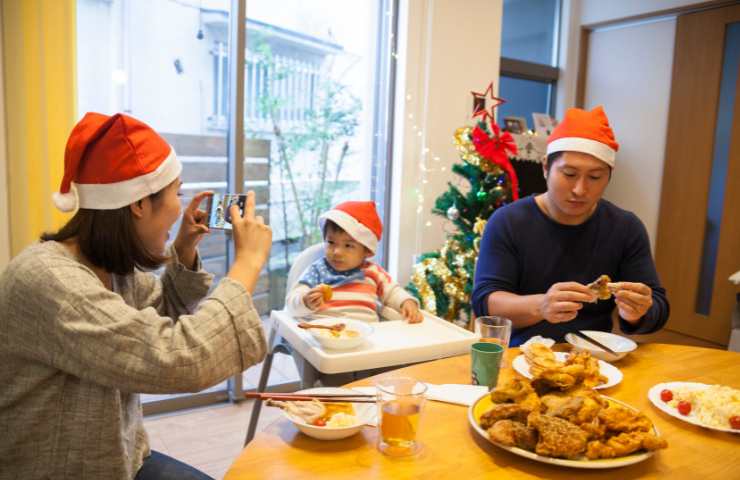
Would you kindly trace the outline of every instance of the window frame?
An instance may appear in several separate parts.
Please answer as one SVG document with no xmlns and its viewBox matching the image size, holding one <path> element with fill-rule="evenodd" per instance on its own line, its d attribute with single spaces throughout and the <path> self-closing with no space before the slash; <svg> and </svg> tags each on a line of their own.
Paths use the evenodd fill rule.
<svg viewBox="0 0 740 480">
<path fill-rule="evenodd" d="M 548 112 L 543 112 L 552 116 L 555 110 L 556 102 L 557 83 L 559 79 L 558 54 L 560 47 L 560 30 L 562 10 L 562 0 L 556 0 L 557 3 L 553 20 L 554 24 L 553 34 L 554 38 L 550 65 L 527 61 L 501 56 L 499 76 L 527 80 L 545 83 L 549 85 L 548 96 Z"/>
</svg>

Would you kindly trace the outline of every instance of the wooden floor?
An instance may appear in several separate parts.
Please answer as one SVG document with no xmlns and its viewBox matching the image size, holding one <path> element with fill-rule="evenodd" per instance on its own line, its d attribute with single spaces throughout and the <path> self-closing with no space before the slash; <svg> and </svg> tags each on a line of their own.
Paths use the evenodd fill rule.
<svg viewBox="0 0 740 480">
<path fill-rule="evenodd" d="M 206 407 L 191 411 L 145 419 L 145 426 L 150 438 L 151 448 L 166 454 L 190 465 L 217 479 L 221 479 L 233 461 L 242 449 L 253 403 L 251 400 L 235 404 L 224 404 Z M 262 428 L 279 417 L 281 411 L 271 408 L 262 408 L 258 429 Z"/>
<path fill-rule="evenodd" d="M 193 466 L 218 479 L 222 477 L 242 449 L 253 401 L 246 401 L 239 404 L 223 404 L 187 411 L 145 418 L 145 425 L 150 437 L 152 448 Z M 648 342 L 682 344 L 713 348 L 727 348 L 663 329 L 656 334 L 632 337 L 639 343 Z M 275 356 L 272 382 L 289 379 L 297 379 L 297 374 L 291 357 L 280 354 Z M 263 408 L 258 427 L 260 429 L 280 416 L 280 412 L 271 408 Z M 254 367 L 245 373 L 245 383 L 255 385 L 259 369 Z"/>
<path fill-rule="evenodd" d="M 150 437 L 151 448 L 166 454 L 195 467 L 217 479 L 222 478 L 230 465 L 242 449 L 252 409 L 253 401 L 249 400 L 236 404 L 224 403 L 196 409 L 145 417 L 145 426 Z M 292 357 L 282 354 L 275 354 L 268 384 L 282 384 L 299 381 L 299 376 Z M 243 375 L 244 389 L 251 389 L 257 386 L 262 364 L 248 368 Z M 280 416 L 280 412 L 272 408 L 262 408 L 258 429 L 263 427 Z M 142 396 L 143 401 L 158 400 L 167 396 L 153 395 Z"/>
</svg>

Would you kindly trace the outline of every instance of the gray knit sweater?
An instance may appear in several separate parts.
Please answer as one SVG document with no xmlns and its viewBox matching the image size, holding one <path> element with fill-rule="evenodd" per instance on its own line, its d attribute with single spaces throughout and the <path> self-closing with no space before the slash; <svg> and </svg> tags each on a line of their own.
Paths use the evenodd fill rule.
<svg viewBox="0 0 740 480">
<path fill-rule="evenodd" d="M 161 277 L 138 271 L 128 276 L 113 276 L 113 291 L 107 290 L 97 276 L 59 243 L 51 241 L 30 246 L 10 262 L 0 276 L 0 479 L 132 479 L 149 453 L 148 438 L 143 426 L 139 393 L 165 393 L 194 392 L 212 386 L 262 360 L 267 348 L 262 325 L 249 295 L 241 284 L 225 277 L 206 298 L 213 277 L 199 268 L 191 272 L 175 259 Z"/>
</svg>

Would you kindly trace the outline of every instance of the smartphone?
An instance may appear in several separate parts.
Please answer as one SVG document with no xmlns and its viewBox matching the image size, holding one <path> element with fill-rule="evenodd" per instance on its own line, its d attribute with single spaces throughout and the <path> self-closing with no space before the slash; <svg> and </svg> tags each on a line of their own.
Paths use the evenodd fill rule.
<svg viewBox="0 0 740 480">
<path fill-rule="evenodd" d="M 247 194 L 226 194 L 214 193 L 209 199 L 207 208 L 208 216 L 208 227 L 211 229 L 232 230 L 230 212 L 230 207 L 236 204 L 239 208 L 240 214 L 243 216 L 247 197 Z"/>
</svg>

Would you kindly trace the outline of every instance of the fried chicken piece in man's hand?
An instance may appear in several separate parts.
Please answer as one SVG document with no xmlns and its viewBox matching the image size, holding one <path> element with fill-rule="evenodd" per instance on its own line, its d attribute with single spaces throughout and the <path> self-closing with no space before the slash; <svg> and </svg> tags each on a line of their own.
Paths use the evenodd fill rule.
<svg viewBox="0 0 740 480">
<path fill-rule="evenodd" d="M 608 275 L 602 275 L 597 279 L 586 286 L 595 293 L 599 300 L 606 300 L 610 298 L 612 294 L 611 290 L 609 288 L 609 283 L 612 281 Z"/>
</svg>

